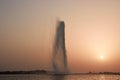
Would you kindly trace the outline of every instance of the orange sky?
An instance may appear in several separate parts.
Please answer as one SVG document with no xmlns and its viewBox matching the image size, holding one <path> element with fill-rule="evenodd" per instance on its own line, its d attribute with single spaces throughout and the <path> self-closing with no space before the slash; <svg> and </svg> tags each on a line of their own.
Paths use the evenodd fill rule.
<svg viewBox="0 0 120 80">
<path fill-rule="evenodd" d="M 120 1 L 118 0 L 0 0 L 0 55 L 0 70 L 25 70 L 44 69 L 51 70 L 51 61 L 52 50 L 54 38 L 56 24 L 56 20 L 59 16 L 60 20 L 65 20 L 66 40 L 66 46 L 68 58 L 68 62 L 69 68 L 71 72 L 77 72 L 100 71 L 120 71 L 120 63 L 119 65 L 120 57 L 120 14 Z M 104 59 L 101 59 L 100 56 L 104 56 Z"/>
</svg>

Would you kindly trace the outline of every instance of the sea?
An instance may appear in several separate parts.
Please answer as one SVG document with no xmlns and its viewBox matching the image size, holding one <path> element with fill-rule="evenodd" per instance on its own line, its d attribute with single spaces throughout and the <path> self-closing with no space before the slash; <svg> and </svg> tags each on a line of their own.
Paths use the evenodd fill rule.
<svg viewBox="0 0 120 80">
<path fill-rule="evenodd" d="M 15 75 L 0 75 L 0 80 L 120 80 L 120 75 L 102 75 L 104 74 L 100 75 L 92 75 L 94 74 L 90 75 L 92 74 L 82 75 L 47 75 L 43 74 L 45 75 L 37 74 L 24 74 L 26 75 L 21 74 L 17 75 L 19 74 Z"/>
</svg>

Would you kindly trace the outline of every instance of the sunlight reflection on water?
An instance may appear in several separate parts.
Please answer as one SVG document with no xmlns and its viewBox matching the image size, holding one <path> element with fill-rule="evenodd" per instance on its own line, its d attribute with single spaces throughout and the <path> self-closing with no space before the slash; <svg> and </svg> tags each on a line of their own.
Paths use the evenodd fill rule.
<svg viewBox="0 0 120 80">
<path fill-rule="evenodd" d="M 0 75 L 0 80 L 120 80 L 120 75 Z"/>
</svg>

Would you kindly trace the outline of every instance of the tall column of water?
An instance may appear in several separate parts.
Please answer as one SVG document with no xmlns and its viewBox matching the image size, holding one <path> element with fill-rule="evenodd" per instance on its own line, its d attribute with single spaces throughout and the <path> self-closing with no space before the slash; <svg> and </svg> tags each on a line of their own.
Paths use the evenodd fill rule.
<svg viewBox="0 0 120 80">
<path fill-rule="evenodd" d="M 53 70 L 55 74 L 64 74 L 68 73 L 67 60 L 66 50 L 65 45 L 65 25 L 64 21 L 58 21 L 58 24 L 56 30 L 55 41 L 53 51 L 53 56 L 52 60 Z"/>
</svg>

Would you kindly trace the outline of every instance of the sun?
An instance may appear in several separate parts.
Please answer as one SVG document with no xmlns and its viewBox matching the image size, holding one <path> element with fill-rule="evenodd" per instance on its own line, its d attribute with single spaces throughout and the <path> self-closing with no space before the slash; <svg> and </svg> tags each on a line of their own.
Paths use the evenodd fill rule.
<svg viewBox="0 0 120 80">
<path fill-rule="evenodd" d="M 104 58 L 104 57 L 105 56 L 101 55 L 99 56 L 102 61 Z"/>
</svg>

